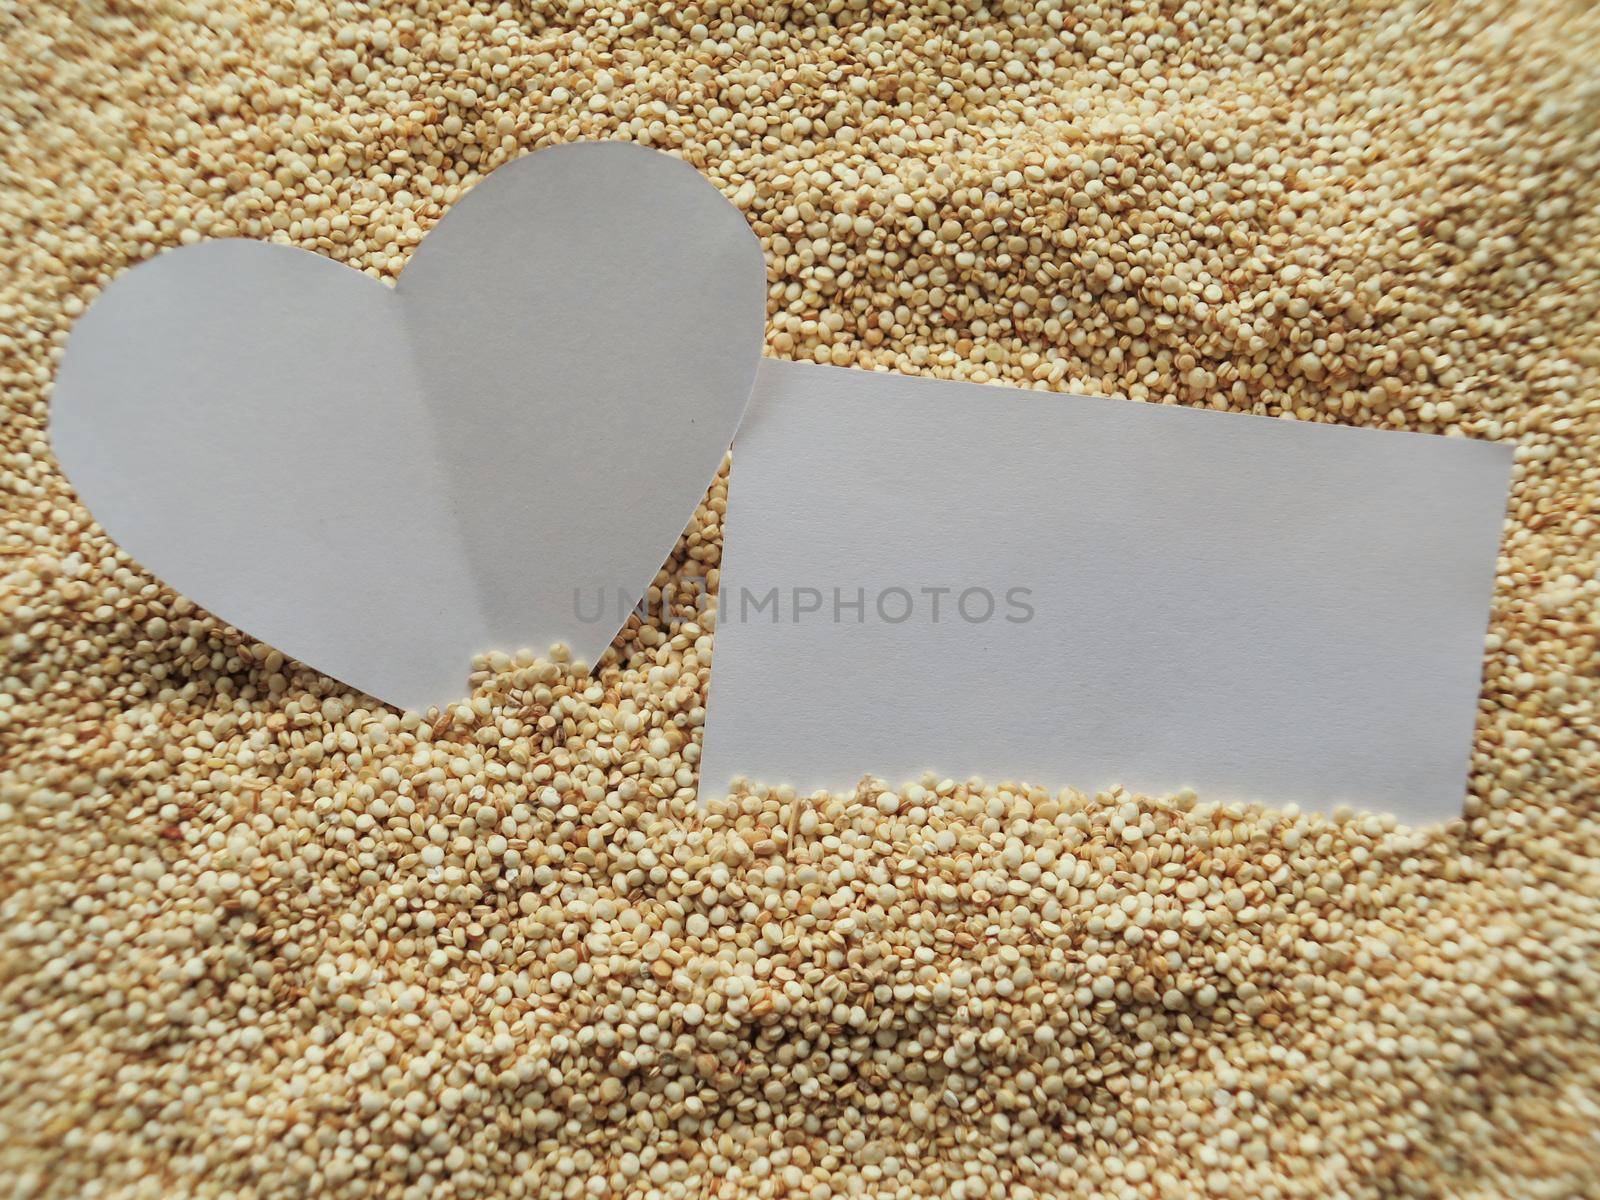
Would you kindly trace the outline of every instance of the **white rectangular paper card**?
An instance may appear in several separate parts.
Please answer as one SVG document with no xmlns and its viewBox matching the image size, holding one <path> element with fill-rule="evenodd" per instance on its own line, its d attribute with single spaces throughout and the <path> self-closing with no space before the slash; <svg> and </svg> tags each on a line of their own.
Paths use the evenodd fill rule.
<svg viewBox="0 0 1600 1200">
<path fill-rule="evenodd" d="M 1481 674 L 1483 647 L 1513 452 L 1506 445 L 766 361 L 735 444 L 702 777 L 703 794 L 725 792 L 733 779 L 850 791 L 865 773 L 899 784 L 928 772 L 1097 790 L 1117 784 L 1151 794 L 1192 787 L 1205 799 L 1387 810 L 1411 825 L 1449 819 L 1461 813 Z"/>
</svg>

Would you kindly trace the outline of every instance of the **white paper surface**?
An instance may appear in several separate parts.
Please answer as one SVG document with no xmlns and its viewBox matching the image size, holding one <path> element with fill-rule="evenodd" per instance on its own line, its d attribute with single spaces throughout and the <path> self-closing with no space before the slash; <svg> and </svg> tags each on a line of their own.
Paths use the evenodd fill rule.
<svg viewBox="0 0 1600 1200">
<path fill-rule="evenodd" d="M 1512 456 L 1510 447 L 1452 438 L 1375 431 L 766 361 L 734 450 L 701 792 L 724 792 L 733 778 L 848 791 L 867 773 L 898 783 L 932 772 L 1096 790 L 1116 784 L 1155 794 L 1192 786 L 1206 799 L 1387 810 L 1414 825 L 1458 816 L 1464 795 L 1491 592 Z"/>
<path fill-rule="evenodd" d="M 236 239 L 166 252 L 114 282 L 75 326 L 55 388 L 50 427 L 55 452 L 87 508 L 131 556 L 198 603 L 276 648 L 383 700 L 419 709 L 461 696 L 474 653 L 565 643 L 591 663 L 603 651 L 672 548 L 721 461 L 745 405 L 762 346 L 766 283 L 762 249 L 739 212 L 688 165 L 638 146 L 595 142 L 545 150 L 502 167 L 476 186 L 430 231 L 395 289 L 308 251 Z"/>
</svg>

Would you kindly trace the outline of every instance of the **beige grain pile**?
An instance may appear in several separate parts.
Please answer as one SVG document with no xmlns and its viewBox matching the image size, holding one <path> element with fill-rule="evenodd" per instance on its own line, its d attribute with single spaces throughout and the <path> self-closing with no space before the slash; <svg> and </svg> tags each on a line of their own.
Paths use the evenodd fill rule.
<svg viewBox="0 0 1600 1200">
<path fill-rule="evenodd" d="M 1576 1197 L 1600 1195 L 1600 841 L 1595 795 L 1600 513 L 1600 13 L 1589 2 L 1233 2 L 769 5 L 257 2 L 0 3 L 0 638 L 0 1193 L 20 1197 L 1245 1197 Z M 485 660 L 473 696 L 447 714 L 393 714 L 256 644 L 149 579 L 89 522 L 55 469 L 46 444 L 49 381 L 71 320 L 110 278 L 163 247 L 228 234 L 289 241 L 386 277 L 462 191 L 497 163 L 549 142 L 616 135 L 678 152 L 748 213 L 770 254 L 770 351 L 781 356 L 1513 441 L 1519 456 L 1465 819 L 1440 832 L 1150 799 L 934 780 L 831 798 L 772 792 L 697 799 L 693 788 L 715 613 L 628 628 L 594 680 L 531 658 Z M 718 485 L 659 579 L 716 564 L 724 496 Z"/>
</svg>

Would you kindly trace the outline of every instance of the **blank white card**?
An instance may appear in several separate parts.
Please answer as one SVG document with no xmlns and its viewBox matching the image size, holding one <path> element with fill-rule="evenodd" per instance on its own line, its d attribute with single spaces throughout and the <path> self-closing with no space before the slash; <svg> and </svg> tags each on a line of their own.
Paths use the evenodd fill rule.
<svg viewBox="0 0 1600 1200">
<path fill-rule="evenodd" d="M 1387 810 L 1411 825 L 1450 819 L 1462 810 L 1512 449 L 1504 445 L 765 361 L 734 449 L 701 791 L 725 792 L 733 779 L 848 791 L 867 773 L 898 783 L 928 772 L 1097 790 L 1116 784 L 1151 794 L 1192 787 L 1205 799 Z"/>
</svg>

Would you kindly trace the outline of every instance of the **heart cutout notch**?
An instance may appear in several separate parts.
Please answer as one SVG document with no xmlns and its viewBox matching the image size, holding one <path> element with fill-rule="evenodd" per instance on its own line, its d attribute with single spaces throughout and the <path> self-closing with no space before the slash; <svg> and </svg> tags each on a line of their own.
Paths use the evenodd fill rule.
<svg viewBox="0 0 1600 1200">
<path fill-rule="evenodd" d="M 766 275 L 761 246 L 738 210 L 687 163 L 626 143 L 579 143 L 539 151 L 499 168 L 471 189 L 424 237 L 395 287 L 304 249 L 234 238 L 166 251 L 114 281 L 74 326 L 58 376 L 51 411 L 52 447 L 84 505 L 129 554 L 171 586 L 254 637 L 385 702 L 419 710 L 460 696 L 474 654 L 566 643 L 586 662 L 599 657 L 680 536 L 732 440 L 752 388 L 764 338 Z"/>
</svg>

